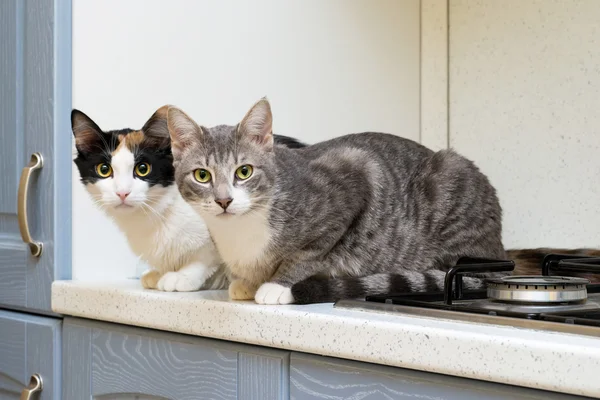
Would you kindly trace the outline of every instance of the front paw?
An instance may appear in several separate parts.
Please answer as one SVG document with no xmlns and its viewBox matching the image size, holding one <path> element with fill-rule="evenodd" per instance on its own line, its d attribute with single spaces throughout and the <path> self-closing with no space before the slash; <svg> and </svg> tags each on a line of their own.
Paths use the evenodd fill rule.
<svg viewBox="0 0 600 400">
<path fill-rule="evenodd" d="M 157 284 L 157 289 L 161 291 L 171 292 L 175 291 L 180 292 L 186 292 L 195 291 L 199 290 L 202 285 L 205 281 L 200 281 L 192 278 L 180 272 L 167 272 L 160 279 Z"/>
<path fill-rule="evenodd" d="M 254 297 L 256 292 L 256 288 L 250 285 L 242 279 L 236 279 L 231 282 L 229 286 L 229 295 L 230 299 L 235 300 L 252 300 Z"/>
<path fill-rule="evenodd" d="M 161 277 L 161 273 L 156 270 L 152 269 L 148 269 L 141 275 L 140 280 L 143 287 L 143 288 L 150 289 L 155 289 L 157 288 L 157 284 Z"/>
<path fill-rule="evenodd" d="M 270 305 L 281 304 L 290 304 L 294 303 L 294 298 L 291 292 L 291 288 L 280 285 L 276 283 L 263 283 L 260 287 L 256 293 L 255 297 L 255 301 L 259 304 L 266 304 Z"/>
</svg>

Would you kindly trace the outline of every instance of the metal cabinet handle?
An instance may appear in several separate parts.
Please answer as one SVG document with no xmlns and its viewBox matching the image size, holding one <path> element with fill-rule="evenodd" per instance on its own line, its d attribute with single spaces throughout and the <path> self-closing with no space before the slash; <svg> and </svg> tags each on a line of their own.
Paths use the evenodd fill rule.
<svg viewBox="0 0 600 400">
<path fill-rule="evenodd" d="M 43 382 L 41 376 L 38 374 L 33 374 L 30 379 L 29 385 L 25 388 L 23 390 L 20 397 L 20 400 L 32 400 L 38 398 L 37 394 L 41 393 L 43 386 Z"/>
<path fill-rule="evenodd" d="M 18 191 L 18 219 L 21 236 L 23 241 L 28 244 L 31 253 L 34 257 L 38 257 L 41 255 L 43 247 L 42 243 L 34 241 L 29 230 L 27 207 L 29 184 L 30 179 L 33 172 L 43 167 L 43 159 L 41 153 L 33 153 L 29 164 L 23 169 L 20 179 Z"/>
</svg>

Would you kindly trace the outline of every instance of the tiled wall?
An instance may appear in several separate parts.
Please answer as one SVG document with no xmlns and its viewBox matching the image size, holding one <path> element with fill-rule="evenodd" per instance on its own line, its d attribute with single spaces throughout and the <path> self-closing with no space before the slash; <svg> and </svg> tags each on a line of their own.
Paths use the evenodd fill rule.
<svg viewBox="0 0 600 400">
<path fill-rule="evenodd" d="M 504 239 L 507 247 L 556 246 L 600 246 L 600 0 L 449 0 L 449 145 L 477 162 L 498 189 L 504 211 Z"/>
</svg>

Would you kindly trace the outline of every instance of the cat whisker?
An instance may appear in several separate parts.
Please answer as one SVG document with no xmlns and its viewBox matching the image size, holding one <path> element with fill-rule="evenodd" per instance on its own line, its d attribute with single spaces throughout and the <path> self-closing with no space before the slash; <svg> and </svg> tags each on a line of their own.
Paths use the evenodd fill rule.
<svg viewBox="0 0 600 400">
<path fill-rule="evenodd" d="M 101 197 L 97 198 L 92 198 L 92 204 L 95 206 L 104 207 L 105 205 L 105 203 Z"/>
<path fill-rule="evenodd" d="M 161 222 L 167 223 L 167 219 L 161 214 L 157 211 L 151 206 L 147 203 L 143 202 L 145 203 L 141 203 L 142 207 L 147 207 L 153 215 L 157 216 Z"/>
<path fill-rule="evenodd" d="M 149 218 L 149 215 L 145 208 L 144 209 L 144 204 L 142 203 L 140 208 L 147 218 L 148 216 Z"/>
</svg>

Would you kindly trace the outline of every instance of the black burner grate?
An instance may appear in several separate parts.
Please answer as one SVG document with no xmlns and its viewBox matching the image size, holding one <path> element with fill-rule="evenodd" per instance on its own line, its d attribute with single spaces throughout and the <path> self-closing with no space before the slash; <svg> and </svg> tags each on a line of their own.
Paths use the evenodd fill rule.
<svg viewBox="0 0 600 400">
<path fill-rule="evenodd" d="M 443 292 L 437 292 L 402 294 L 391 294 L 368 296 L 365 301 L 394 304 L 413 307 L 445 310 L 519 318 L 538 319 L 548 321 L 594 326 L 600 326 L 600 309 L 563 312 L 559 311 L 550 313 L 542 311 L 528 312 L 517 312 L 505 310 L 496 310 L 492 311 L 476 306 L 474 301 L 487 299 L 487 290 L 463 290 L 461 277 L 465 274 L 497 273 L 514 271 L 514 261 L 468 258 L 461 258 L 458 263 L 447 272 Z M 555 275 L 561 271 L 565 273 L 580 272 L 600 275 L 600 258 L 577 255 L 548 254 L 540 267 L 542 275 L 549 276 L 552 271 Z M 588 284 L 587 289 L 588 294 L 600 294 L 600 284 Z"/>
</svg>

